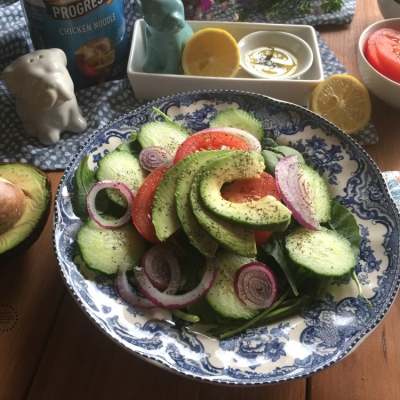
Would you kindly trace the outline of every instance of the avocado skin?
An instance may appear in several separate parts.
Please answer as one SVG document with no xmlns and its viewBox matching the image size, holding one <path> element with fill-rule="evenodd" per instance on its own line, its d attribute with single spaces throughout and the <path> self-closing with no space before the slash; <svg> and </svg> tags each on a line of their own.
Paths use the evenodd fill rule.
<svg viewBox="0 0 400 400">
<path fill-rule="evenodd" d="M 2 172 L 3 167 L 14 167 L 20 169 L 28 168 L 28 172 L 32 173 L 32 169 L 44 179 L 44 186 L 43 190 L 47 192 L 42 207 L 42 211 L 38 221 L 32 231 L 28 235 L 27 237 L 13 247 L 3 251 L 0 248 L 0 265 L 16 256 L 21 254 L 30 248 L 39 238 L 46 224 L 50 214 L 52 193 L 51 181 L 44 172 L 31 165 L 16 162 L 14 163 L 0 163 L 0 176 L 2 176 Z M 18 178 L 13 174 L 13 176 L 3 176 L 7 179 L 18 186 Z"/>
</svg>

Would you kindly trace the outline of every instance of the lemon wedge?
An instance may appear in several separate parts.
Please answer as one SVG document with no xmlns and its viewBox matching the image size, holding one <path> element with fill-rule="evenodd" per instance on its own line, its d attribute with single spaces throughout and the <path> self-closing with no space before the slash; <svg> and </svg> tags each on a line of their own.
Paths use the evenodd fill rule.
<svg viewBox="0 0 400 400">
<path fill-rule="evenodd" d="M 309 109 L 327 119 L 348 134 L 356 133 L 367 125 L 371 116 L 371 104 L 369 94 L 365 86 L 352 76 L 346 75 L 336 74 L 329 77 L 317 85 L 310 96 Z"/>
<path fill-rule="evenodd" d="M 214 28 L 205 28 L 194 33 L 187 42 L 182 55 L 182 64 L 185 75 L 213 77 L 233 77 L 237 74 L 240 64 L 240 55 L 238 45 L 233 36 L 228 32 L 222 29 Z"/>
</svg>

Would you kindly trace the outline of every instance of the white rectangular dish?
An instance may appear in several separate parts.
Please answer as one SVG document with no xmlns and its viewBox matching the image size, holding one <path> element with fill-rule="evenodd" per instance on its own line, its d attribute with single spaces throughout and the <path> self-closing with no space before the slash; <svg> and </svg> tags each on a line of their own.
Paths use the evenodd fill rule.
<svg viewBox="0 0 400 400">
<path fill-rule="evenodd" d="M 315 86 L 324 79 L 322 64 L 315 29 L 307 25 L 274 24 L 206 21 L 187 21 L 195 32 L 203 28 L 212 27 L 224 29 L 230 33 L 238 41 L 250 33 L 263 30 L 283 31 L 298 36 L 308 43 L 312 50 L 314 59 L 311 68 L 298 79 L 280 79 L 275 80 L 254 78 L 241 68 L 235 78 L 221 78 L 199 77 L 180 75 L 149 73 L 143 72 L 142 66 L 146 56 L 145 37 L 145 28 L 146 24 L 143 19 L 139 19 L 135 23 L 127 70 L 129 80 L 137 99 L 144 100 L 152 100 L 162 97 L 183 92 L 205 90 L 234 90 L 250 92 L 266 95 L 281 100 L 304 106 L 308 104 L 310 95 Z"/>
</svg>

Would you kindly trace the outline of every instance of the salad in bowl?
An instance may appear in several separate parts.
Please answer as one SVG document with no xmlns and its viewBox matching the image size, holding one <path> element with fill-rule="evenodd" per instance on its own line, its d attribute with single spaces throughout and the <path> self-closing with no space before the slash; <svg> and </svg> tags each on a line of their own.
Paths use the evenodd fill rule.
<svg viewBox="0 0 400 400">
<path fill-rule="evenodd" d="M 353 140 L 327 121 L 300 107 L 248 93 L 217 91 L 184 94 L 160 99 L 116 121 L 89 140 L 64 175 L 56 196 L 55 246 L 63 276 L 76 299 L 100 328 L 128 349 L 184 374 L 216 382 L 249 384 L 277 382 L 307 375 L 340 360 L 381 321 L 398 289 L 397 245 L 398 212 L 376 165 Z"/>
</svg>

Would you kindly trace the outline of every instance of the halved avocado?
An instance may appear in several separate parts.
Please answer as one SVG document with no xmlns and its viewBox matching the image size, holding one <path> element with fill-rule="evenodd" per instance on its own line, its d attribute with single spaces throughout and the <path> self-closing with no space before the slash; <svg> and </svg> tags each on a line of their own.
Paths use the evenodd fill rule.
<svg viewBox="0 0 400 400">
<path fill-rule="evenodd" d="M 51 204 L 51 183 L 46 174 L 31 165 L 19 163 L 0 163 L 0 178 L 10 182 L 20 188 L 23 192 L 25 196 L 25 206 L 24 211 L 18 220 L 5 232 L 0 235 L 0 261 L 3 261 L 23 252 L 29 248 L 39 237 L 46 223 L 50 212 Z"/>
</svg>

